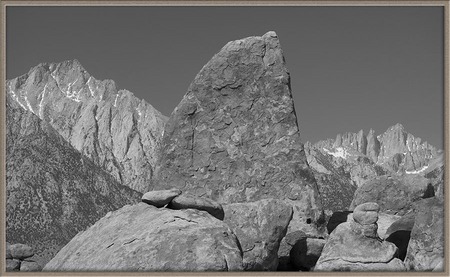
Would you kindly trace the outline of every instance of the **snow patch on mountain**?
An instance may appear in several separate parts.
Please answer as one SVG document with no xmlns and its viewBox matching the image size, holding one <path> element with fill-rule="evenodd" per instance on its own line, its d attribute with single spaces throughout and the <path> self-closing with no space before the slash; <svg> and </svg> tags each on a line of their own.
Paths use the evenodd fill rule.
<svg viewBox="0 0 450 277">
<path fill-rule="evenodd" d="M 329 150 L 330 149 L 324 148 L 323 149 L 326 153 L 335 157 L 339 157 L 345 159 L 351 155 L 342 147 L 337 147 L 334 152 Z"/>
<path fill-rule="evenodd" d="M 414 171 L 410 171 L 406 170 L 405 173 L 408 174 L 419 174 L 425 171 L 429 166 L 427 164 L 425 167 L 424 165 L 421 169 Z"/>
</svg>

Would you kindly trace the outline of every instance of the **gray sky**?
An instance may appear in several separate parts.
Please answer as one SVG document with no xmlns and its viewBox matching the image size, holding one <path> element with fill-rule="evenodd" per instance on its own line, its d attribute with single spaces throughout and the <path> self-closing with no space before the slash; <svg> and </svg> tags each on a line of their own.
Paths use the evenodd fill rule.
<svg viewBox="0 0 450 277">
<path fill-rule="evenodd" d="M 314 142 L 323 139 L 335 137 L 337 133 L 373 129 L 379 134 L 395 123 L 402 123 L 407 131 L 443 149 L 443 8 L 439 7 L 38 7 L 9 7 L 7 11 L 7 78 L 11 79 L 25 73 L 32 67 L 42 62 L 58 62 L 69 59 L 78 59 L 87 71 L 97 79 L 113 79 L 120 89 L 128 89 L 138 97 L 145 99 L 165 115 L 169 115 L 184 95 L 190 83 L 203 65 L 229 41 L 256 35 L 260 36 L 270 30 L 277 31 L 291 75 L 292 90 L 302 138 Z"/>
</svg>

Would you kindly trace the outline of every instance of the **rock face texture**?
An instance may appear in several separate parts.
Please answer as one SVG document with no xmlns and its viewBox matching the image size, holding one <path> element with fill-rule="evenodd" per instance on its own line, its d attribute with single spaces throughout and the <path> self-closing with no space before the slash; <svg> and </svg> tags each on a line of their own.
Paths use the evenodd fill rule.
<svg viewBox="0 0 450 277">
<path fill-rule="evenodd" d="M 292 207 L 279 200 L 268 199 L 258 201 L 249 203 L 237 203 L 224 205 L 225 217 L 223 222 L 227 223 L 237 236 L 243 251 L 243 265 L 245 270 L 252 271 L 258 271 L 263 270 L 276 271 L 278 264 L 278 253 L 280 242 L 286 234 L 288 226 L 293 214 Z"/>
<path fill-rule="evenodd" d="M 379 209 L 378 205 L 374 203 L 365 203 L 362 205 L 358 206 L 353 215 L 354 221 L 346 222 L 339 225 L 336 228 L 331 234 L 326 242 L 321 255 L 314 269 L 316 271 L 403 271 L 405 268 L 402 261 L 396 258 L 398 248 L 392 243 L 380 240 L 377 236 L 376 222 L 379 216 L 375 216 L 377 209 Z M 366 215 L 370 220 L 361 216 Z"/>
<path fill-rule="evenodd" d="M 58 63 L 43 63 L 33 68 L 26 74 L 6 82 L 6 92 L 24 109 L 30 111 L 49 124 L 66 140 L 76 149 L 91 159 L 94 163 L 107 171 L 119 182 L 141 192 L 147 192 L 149 181 L 153 175 L 153 171 L 156 161 L 156 152 L 167 118 L 143 100 L 137 99 L 131 92 L 124 90 L 117 90 L 115 83 L 110 80 L 99 81 L 90 75 L 77 60 Z"/>
<path fill-rule="evenodd" d="M 42 267 L 34 260 L 34 253 L 33 249 L 29 246 L 24 244 L 9 244 L 7 241 L 6 246 L 6 265 L 5 270 L 8 271 L 41 271 Z"/>
<path fill-rule="evenodd" d="M 442 199 L 436 198 L 429 198 L 421 201 L 416 204 L 414 225 L 411 232 L 411 237 L 409 242 L 405 260 L 405 265 L 408 270 L 425 271 L 443 271 L 444 253 L 444 204 Z"/>
<path fill-rule="evenodd" d="M 323 214 L 313 173 L 308 166 L 300 136 L 290 88 L 290 79 L 277 35 L 273 32 L 269 32 L 261 37 L 252 37 L 230 42 L 204 66 L 191 84 L 184 98 L 171 115 L 165 128 L 157 171 L 157 179 L 154 183 L 155 189 L 162 189 L 173 186 L 200 196 L 204 196 L 222 203 L 248 202 L 268 198 L 287 199 L 294 207 L 294 217 L 292 221 L 297 228 L 310 232 L 315 232 L 315 226 Z"/>
<path fill-rule="evenodd" d="M 46 265 L 43 271 L 235 271 L 242 270 L 242 255 L 237 238 L 226 224 L 203 211 L 193 210 L 180 210 L 160 209 L 143 203 L 131 206 L 126 206 L 114 212 L 108 214 L 85 231 L 78 234 Z"/>
<path fill-rule="evenodd" d="M 127 187 L 121 185 L 110 175 L 76 150 L 48 124 L 32 113 L 23 109 L 11 96 L 7 94 L 6 105 L 6 240 L 11 243 L 24 243 L 33 248 L 36 254 L 33 258 L 42 266 L 78 232 L 90 225 L 103 216 L 109 211 L 117 209 L 126 204 L 139 202 L 140 194 Z"/>
<path fill-rule="evenodd" d="M 381 211 L 388 214 L 399 215 L 401 216 L 409 212 L 413 209 L 413 202 L 420 200 L 426 196 L 429 180 L 421 176 L 413 175 L 404 175 L 402 176 L 386 176 L 378 177 L 365 183 L 363 186 L 359 187 L 355 193 L 350 209 L 352 209 L 361 204 L 367 202 L 376 202 L 380 207 Z"/>
</svg>

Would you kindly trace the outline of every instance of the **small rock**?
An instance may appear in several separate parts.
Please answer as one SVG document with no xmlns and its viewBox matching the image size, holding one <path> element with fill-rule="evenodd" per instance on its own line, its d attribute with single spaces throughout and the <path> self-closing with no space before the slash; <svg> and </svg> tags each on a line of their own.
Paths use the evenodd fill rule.
<svg viewBox="0 0 450 277">
<path fill-rule="evenodd" d="M 32 272 L 33 271 L 41 271 L 42 269 L 40 265 L 37 262 L 33 261 L 28 261 L 24 260 L 26 261 L 22 261 L 20 265 L 20 271 Z"/>
<path fill-rule="evenodd" d="M 158 208 L 160 208 L 170 203 L 171 200 L 177 196 L 181 194 L 181 190 L 177 189 L 172 189 L 170 190 L 162 190 L 150 191 L 146 193 L 142 196 L 142 202 L 152 205 Z"/>
<path fill-rule="evenodd" d="M 353 212 L 353 219 L 357 222 L 363 225 L 366 225 L 376 223 L 378 219 L 379 205 L 376 203 L 372 202 L 368 202 L 368 203 L 361 204 L 356 207 Z"/>
<path fill-rule="evenodd" d="M 19 271 L 20 265 L 20 260 L 16 259 L 6 259 L 6 271 Z"/>
<path fill-rule="evenodd" d="M 223 220 L 224 218 L 224 212 L 222 206 L 217 202 L 207 198 L 195 196 L 195 195 L 187 193 L 182 193 L 184 194 L 179 195 L 172 199 L 172 201 L 168 204 L 167 208 L 176 210 L 185 209 L 193 209 L 202 210 L 207 212 L 218 219 Z"/>
<path fill-rule="evenodd" d="M 315 265 L 321 254 L 325 243 L 325 239 L 309 238 L 303 238 L 295 244 L 290 253 L 291 264 L 293 264 L 297 270 L 308 271 L 312 269 Z"/>
<path fill-rule="evenodd" d="M 11 253 L 10 246 L 10 245 L 7 241 L 6 246 L 6 259 L 11 259 L 13 258 Z"/>
<path fill-rule="evenodd" d="M 390 226 L 393 226 L 391 225 L 402 217 L 400 216 L 387 214 L 385 213 L 379 213 L 377 222 L 378 228 L 377 232 L 379 237 L 383 239 L 387 238 L 386 233 L 387 231 Z"/>
<path fill-rule="evenodd" d="M 30 257 L 34 255 L 34 253 L 31 247 L 27 245 L 23 244 L 11 244 L 10 243 L 9 248 L 12 258 L 22 260 Z"/>
</svg>

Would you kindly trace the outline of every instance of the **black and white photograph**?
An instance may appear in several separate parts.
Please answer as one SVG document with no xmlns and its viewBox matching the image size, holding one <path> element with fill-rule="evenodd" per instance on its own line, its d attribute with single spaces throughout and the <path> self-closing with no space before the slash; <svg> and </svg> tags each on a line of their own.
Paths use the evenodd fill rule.
<svg viewBox="0 0 450 277">
<path fill-rule="evenodd" d="M 2 1 L 4 48 L 2 86 L 3 163 L 2 204 L 2 275 L 27 272 L 52 274 L 138 272 L 214 273 L 218 271 L 282 273 L 293 272 L 382 272 L 387 273 L 431 272 L 448 274 L 447 199 L 445 171 L 448 133 L 448 1 L 410 4 L 390 0 L 380 4 L 314 4 L 299 1 L 286 4 L 231 2 L 223 5 L 212 2 L 115 2 L 77 3 Z"/>
</svg>

